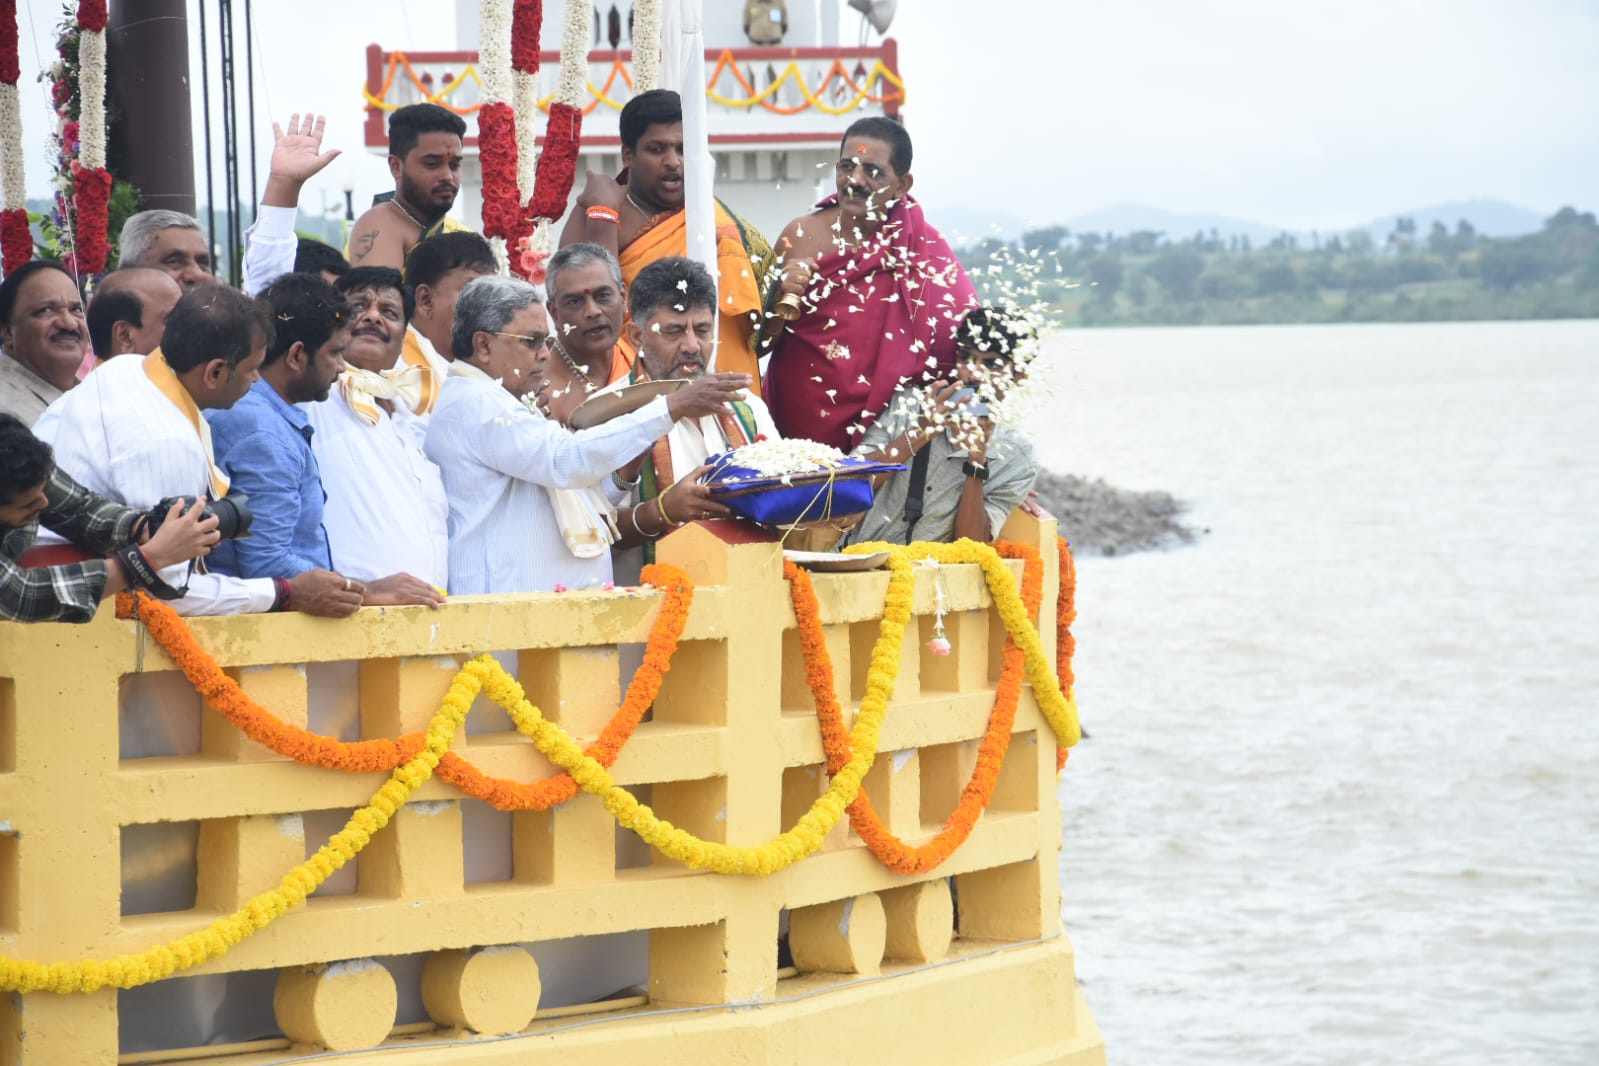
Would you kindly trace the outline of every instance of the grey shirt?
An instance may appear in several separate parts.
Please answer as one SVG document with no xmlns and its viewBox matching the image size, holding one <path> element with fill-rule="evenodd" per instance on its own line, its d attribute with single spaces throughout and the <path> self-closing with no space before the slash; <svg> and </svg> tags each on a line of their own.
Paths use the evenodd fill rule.
<svg viewBox="0 0 1599 1066">
<path fill-rule="evenodd" d="M 29 368 L 9 356 L 0 355 L 0 411 L 15 415 L 31 428 L 50 404 L 63 395 L 62 391 L 40 377 Z"/>
<path fill-rule="evenodd" d="M 967 450 L 953 442 L 947 432 L 934 437 L 923 449 L 930 454 L 923 496 L 923 513 L 913 533 L 917 541 L 941 542 L 954 540 L 955 517 L 966 479 L 962 469 L 967 459 Z M 987 453 L 988 478 L 983 493 L 991 534 L 996 536 L 1012 510 L 1026 498 L 1039 471 L 1029 440 L 1004 426 L 995 425 Z M 879 541 L 907 544 L 905 506 L 911 475 L 908 470 L 895 473 L 875 493 L 872 509 L 844 539 L 845 544 Z M 912 427 L 919 416 L 915 395 L 903 392 L 897 395 L 883 415 L 868 429 L 853 454 L 864 455 L 885 449 L 891 441 Z"/>
</svg>

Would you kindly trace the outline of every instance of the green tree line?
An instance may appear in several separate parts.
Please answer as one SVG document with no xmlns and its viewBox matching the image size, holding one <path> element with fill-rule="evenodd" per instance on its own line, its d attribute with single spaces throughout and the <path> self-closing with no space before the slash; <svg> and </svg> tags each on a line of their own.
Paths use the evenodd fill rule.
<svg viewBox="0 0 1599 1066">
<path fill-rule="evenodd" d="M 1463 219 L 1451 228 L 1437 221 L 1423 234 L 1412 219 L 1401 217 L 1381 243 L 1366 230 L 1302 237 L 1287 232 L 1257 247 L 1245 236 L 1224 237 L 1214 230 L 1176 239 L 1148 230 L 1124 234 L 1074 232 L 1060 225 L 1031 230 L 1012 243 L 991 238 L 958 252 L 964 264 L 977 275 L 1006 279 L 996 287 L 1017 292 L 1019 278 L 1070 325 L 1173 325 L 1458 320 L 1599 317 L 1599 224 L 1592 213 L 1565 207 L 1546 220 L 1540 232 L 1511 238 L 1485 238 Z"/>
</svg>

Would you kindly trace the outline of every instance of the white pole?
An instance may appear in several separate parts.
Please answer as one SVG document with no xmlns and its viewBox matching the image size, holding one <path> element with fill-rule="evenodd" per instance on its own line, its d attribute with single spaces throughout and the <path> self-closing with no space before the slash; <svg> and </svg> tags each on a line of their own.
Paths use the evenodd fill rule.
<svg viewBox="0 0 1599 1066">
<path fill-rule="evenodd" d="M 681 95 L 684 117 L 686 255 L 704 265 L 715 284 L 718 280 L 714 193 L 715 163 L 709 148 L 705 55 L 703 32 L 703 0 L 665 0 L 662 33 L 663 56 L 661 86 L 676 89 Z M 714 353 L 707 365 L 714 370 Z M 676 20 L 671 17 L 675 7 Z"/>
</svg>

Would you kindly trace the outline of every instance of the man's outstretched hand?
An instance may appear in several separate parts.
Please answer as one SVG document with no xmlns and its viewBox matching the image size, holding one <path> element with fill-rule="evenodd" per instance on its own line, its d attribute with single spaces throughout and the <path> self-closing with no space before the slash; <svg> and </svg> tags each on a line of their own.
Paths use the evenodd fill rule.
<svg viewBox="0 0 1599 1066">
<path fill-rule="evenodd" d="M 326 122 L 325 115 L 297 114 L 291 116 L 286 128 L 277 123 L 273 124 L 274 146 L 270 161 L 270 170 L 263 203 L 270 206 L 296 207 L 302 184 L 324 169 L 342 153 L 340 149 L 321 150 Z"/>
</svg>

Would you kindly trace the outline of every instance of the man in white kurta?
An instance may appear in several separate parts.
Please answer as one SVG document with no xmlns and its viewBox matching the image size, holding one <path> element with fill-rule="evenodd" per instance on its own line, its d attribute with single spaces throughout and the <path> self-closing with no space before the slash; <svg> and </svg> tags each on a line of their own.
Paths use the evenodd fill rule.
<svg viewBox="0 0 1599 1066">
<path fill-rule="evenodd" d="M 535 392 L 548 337 L 547 321 L 538 291 L 517 278 L 483 277 L 464 287 L 455 310 L 452 352 L 456 358 L 428 428 L 425 450 L 442 469 L 450 507 L 450 593 L 542 591 L 603 586 L 613 578 L 609 554 L 579 559 L 568 550 L 548 490 L 597 485 L 663 435 L 677 418 L 715 414 L 750 381 L 742 374 L 710 374 L 669 396 L 576 434 L 534 412 L 521 399 Z"/>
<path fill-rule="evenodd" d="M 109 360 L 49 408 L 35 427 L 35 434 L 52 445 L 59 466 L 90 491 L 124 504 L 145 509 L 170 496 L 217 496 L 207 439 L 158 382 L 172 373 L 146 363 L 157 358 L 159 352 L 148 356 L 125 354 Z M 174 587 L 188 586 L 188 593 L 171 604 L 180 614 L 197 616 L 271 611 L 278 594 L 270 578 L 242 579 L 215 573 L 187 573 L 187 565 L 163 570 L 161 578 Z"/>
<path fill-rule="evenodd" d="M 349 367 L 327 400 L 305 406 L 313 431 L 312 444 L 327 497 L 323 517 L 335 570 L 362 581 L 374 581 L 395 573 L 407 573 L 441 589 L 448 583 L 448 507 L 440 469 L 426 457 L 417 436 L 401 419 L 427 401 L 425 374 L 395 366 L 410 314 L 400 273 L 388 268 L 355 268 L 336 284 L 353 309 L 351 339 L 343 355 Z"/>
</svg>

